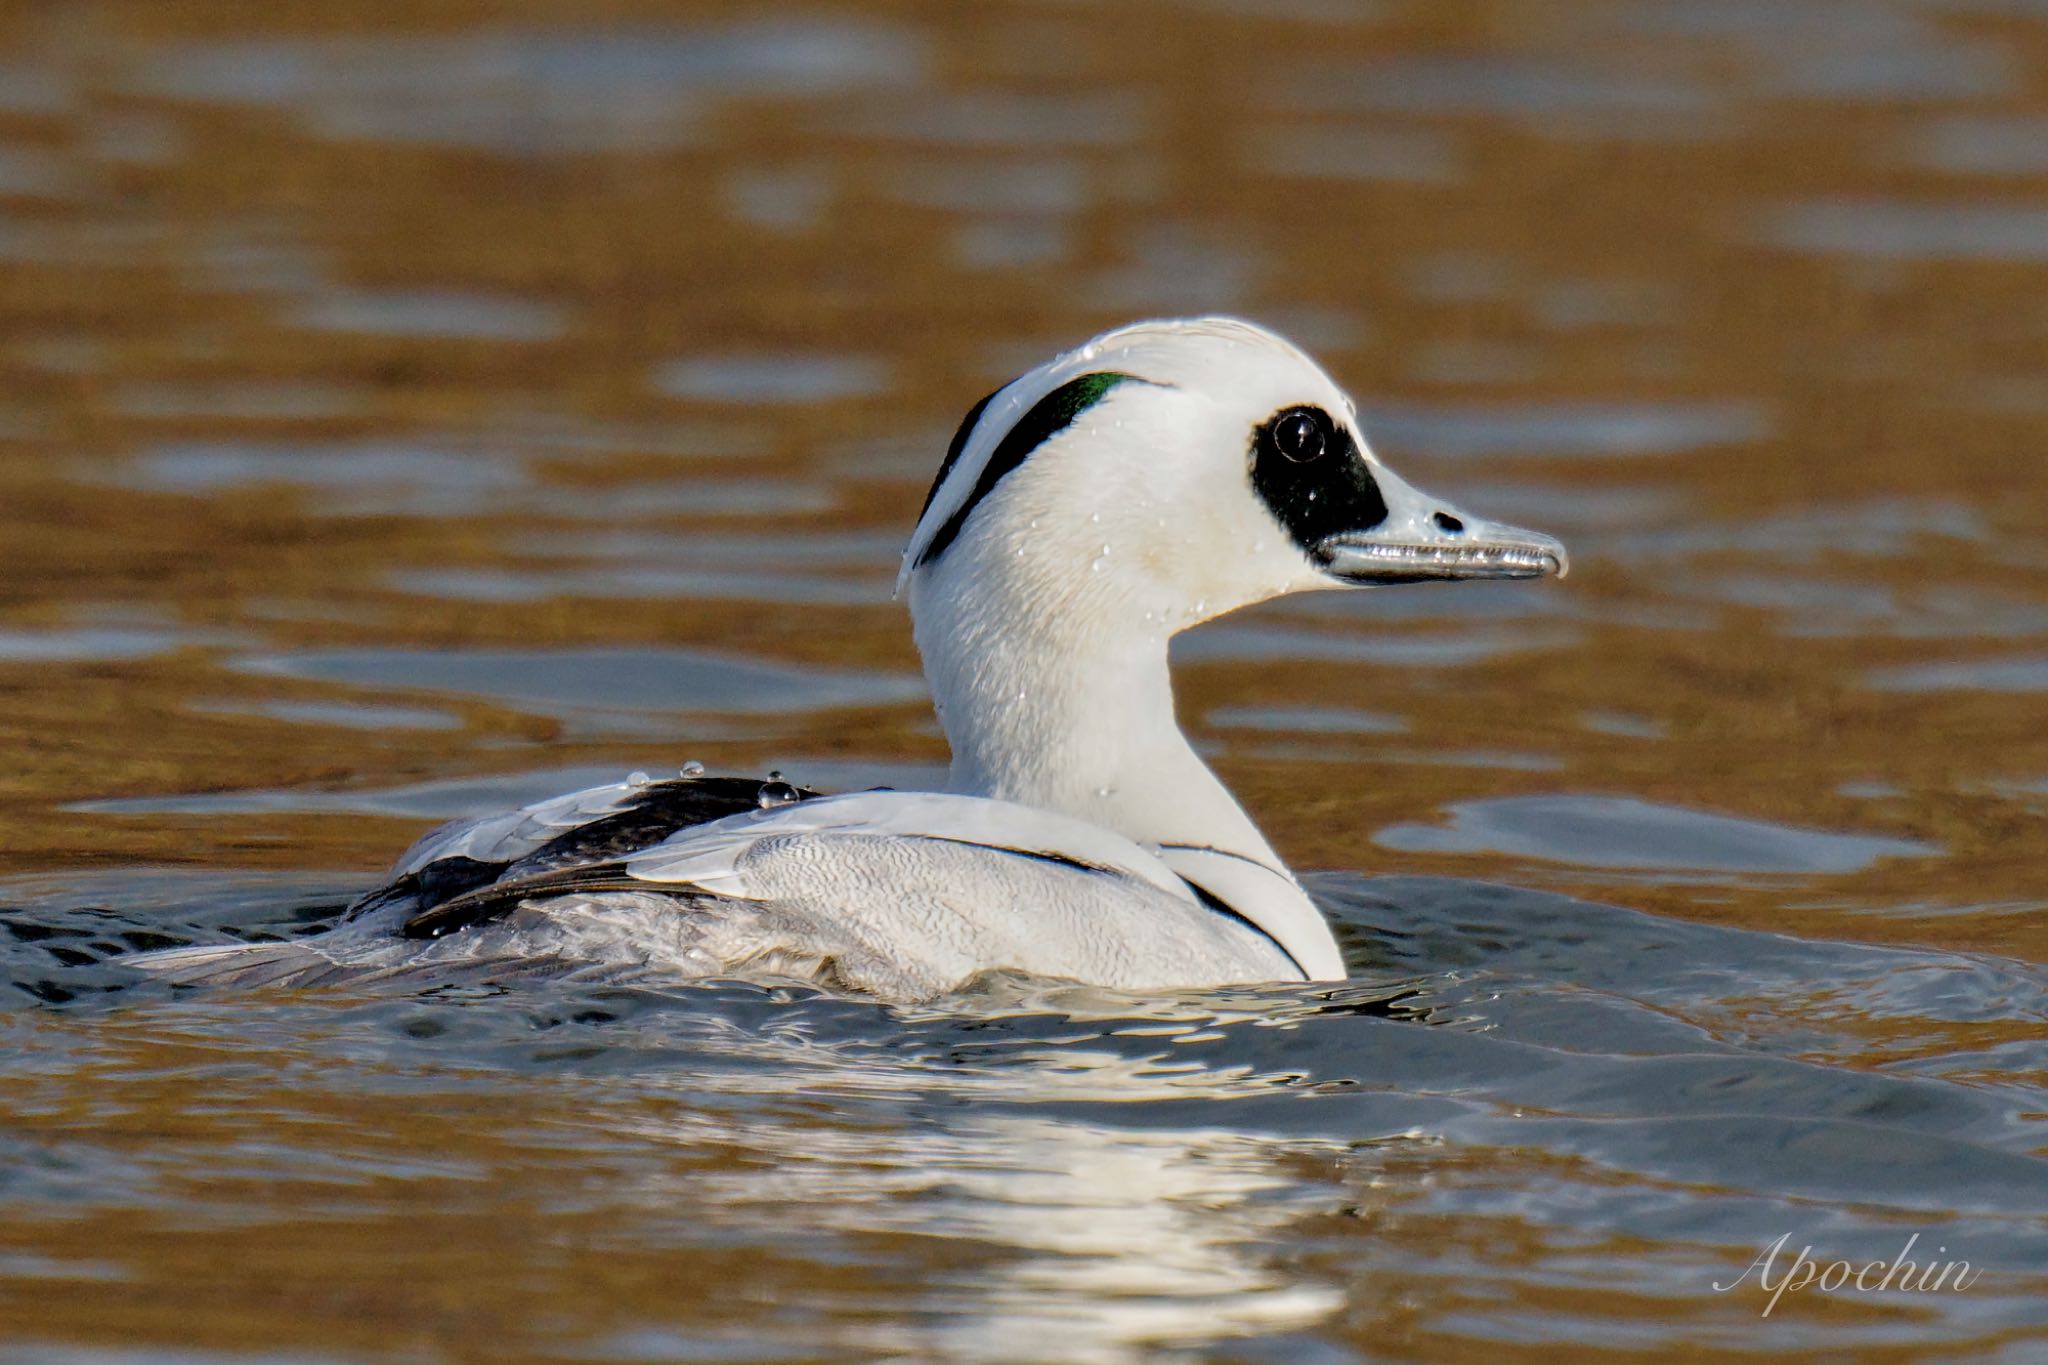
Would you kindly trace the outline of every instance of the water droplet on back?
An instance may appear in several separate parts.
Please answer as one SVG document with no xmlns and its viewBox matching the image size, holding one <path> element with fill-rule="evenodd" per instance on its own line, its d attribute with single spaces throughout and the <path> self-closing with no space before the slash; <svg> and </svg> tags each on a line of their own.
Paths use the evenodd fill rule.
<svg viewBox="0 0 2048 1365">
<path fill-rule="evenodd" d="M 686 778 L 699 778 L 705 775 L 706 771 L 705 765 L 701 762 L 693 759 L 686 761 L 679 770 L 679 776 Z"/>
<path fill-rule="evenodd" d="M 637 787 L 649 785 L 652 781 L 650 774 L 645 771 L 636 770 L 630 774 L 626 780 L 628 785 Z"/>
<path fill-rule="evenodd" d="M 777 780 L 762 783 L 757 792 L 756 803 L 760 809 L 772 809 L 795 803 L 802 799 L 797 789 L 785 782 Z"/>
</svg>

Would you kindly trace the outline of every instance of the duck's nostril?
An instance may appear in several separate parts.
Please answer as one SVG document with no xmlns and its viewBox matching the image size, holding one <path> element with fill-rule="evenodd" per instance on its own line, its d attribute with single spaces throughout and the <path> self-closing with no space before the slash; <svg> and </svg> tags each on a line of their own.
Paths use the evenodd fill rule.
<svg viewBox="0 0 2048 1365">
<path fill-rule="evenodd" d="M 1435 513 L 1433 519 L 1436 526 L 1441 530 L 1447 533 L 1460 533 L 1465 529 L 1462 520 L 1455 516 L 1445 512 L 1440 511 Z"/>
</svg>

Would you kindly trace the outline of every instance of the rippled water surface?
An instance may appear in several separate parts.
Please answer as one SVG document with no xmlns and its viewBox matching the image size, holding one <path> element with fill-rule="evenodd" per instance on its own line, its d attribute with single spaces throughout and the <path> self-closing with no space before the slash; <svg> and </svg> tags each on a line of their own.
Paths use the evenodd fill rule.
<svg viewBox="0 0 2048 1365">
<path fill-rule="evenodd" d="M 95 2 L 0 12 L 0 980 L 0 1347 L 10 1359 L 1144 1359 L 2043 1358 L 2048 1351 L 2048 463 L 2048 16 L 2020 0 L 1137 0 L 1124 4 L 334 3 L 312 7 Z M 1132 315 L 1238 311 L 1297 335 L 1352 389 L 1379 453 L 1422 486 L 1570 542 L 1570 581 L 1384 591 L 1277 603 L 1197 632 L 1176 648 L 1182 720 L 1340 925 L 1351 983 L 1141 999 L 1000 978 L 956 1012 L 882 1008 L 789 988 L 451 984 L 423 994 L 193 994 L 140 983 L 117 959 L 153 945 L 315 932 L 430 821 L 689 760 L 827 786 L 931 783 L 945 760 L 892 583 L 895 554 L 960 411 L 1016 370 Z M 1764 1290 L 1753 1262 L 1784 1237 L 1775 1266 L 1969 1262 L 1966 1288 Z"/>
</svg>

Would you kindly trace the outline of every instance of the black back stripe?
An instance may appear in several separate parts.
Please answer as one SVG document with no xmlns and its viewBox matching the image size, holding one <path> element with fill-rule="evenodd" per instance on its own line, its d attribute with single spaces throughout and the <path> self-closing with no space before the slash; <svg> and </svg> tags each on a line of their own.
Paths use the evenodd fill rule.
<svg viewBox="0 0 2048 1365">
<path fill-rule="evenodd" d="M 514 880 L 561 868 L 611 861 L 661 842 L 679 831 L 728 816 L 758 810 L 771 784 L 748 778 L 700 777 L 668 779 L 643 785 L 620 809 L 567 830 L 511 865 L 501 875 Z M 786 790 L 799 801 L 819 795 L 814 791 L 791 787 Z"/>
<path fill-rule="evenodd" d="M 515 866 L 510 874 L 437 902 L 419 905 L 400 927 L 401 937 L 428 940 L 503 918 L 529 900 L 545 901 L 563 896 L 620 893 L 664 895 L 684 900 L 721 898 L 688 882 L 643 878 L 633 874 L 629 855 L 624 857 L 554 866 Z M 1074 870 L 1088 875 L 1129 876 L 1121 870 L 1050 851 L 1005 847 L 936 835 L 907 836 Z"/>
<path fill-rule="evenodd" d="M 401 902 L 410 904 L 414 909 L 433 905 L 491 884 L 501 877 L 509 864 L 502 862 L 483 862 L 460 854 L 437 859 L 365 895 L 350 905 L 342 917 L 344 922 L 356 920 Z"/>
<path fill-rule="evenodd" d="M 920 524 L 940 489 L 957 463 L 988 404 L 1003 390 L 999 388 L 980 399 L 968 410 L 952 438 L 937 474 L 928 492 L 918 519 Z"/>
<path fill-rule="evenodd" d="M 571 828 L 512 862 L 483 863 L 460 855 L 440 858 L 361 899 L 346 915 L 350 920 L 402 901 L 411 905 L 402 933 L 406 937 L 433 937 L 505 914 L 536 887 L 553 888 L 555 894 L 596 888 L 578 879 L 585 873 L 599 880 L 616 877 L 620 859 L 661 842 L 680 831 L 721 818 L 756 810 L 772 794 L 778 801 L 812 799 L 819 793 L 781 783 L 726 777 L 673 778 L 643 785 L 618 809 Z"/>
<path fill-rule="evenodd" d="M 1306 980 L 1311 975 L 1297 958 L 1277 937 L 1198 883 L 1185 873 L 1178 873 L 1182 881 L 1189 885 L 1203 904 L 1212 910 L 1235 920 L 1268 941 L 1300 971 Z M 1286 874 L 1259 859 L 1237 852 L 1203 844 L 1161 843 L 1160 849 L 1205 853 L 1230 858 L 1267 872 L 1284 880 L 1292 881 Z"/>
<path fill-rule="evenodd" d="M 1237 860 L 1267 872 L 1284 880 L 1290 880 L 1286 873 L 1252 856 L 1230 850 L 1222 849 L 1212 845 L 1167 842 L 1157 845 L 1160 849 L 1212 854 Z"/>
<path fill-rule="evenodd" d="M 1097 875 L 1122 876 L 1128 875 L 1115 868 L 1054 852 L 996 845 L 938 835 L 919 835 L 910 837 L 926 838 L 933 842 L 955 844 L 980 850 L 1067 868 Z"/>
<path fill-rule="evenodd" d="M 576 865 L 496 882 L 415 912 L 399 927 L 402 938 L 427 941 L 511 915 L 524 900 L 609 892 L 639 892 L 667 890 L 670 894 L 683 895 L 694 889 L 680 883 L 664 889 L 632 878 L 622 861 Z"/>
<path fill-rule="evenodd" d="M 1208 889 L 1185 874 L 1180 874 L 1181 879 L 1204 906 L 1214 912 L 1237 922 L 1253 933 L 1267 941 L 1306 979 L 1310 979 L 1310 974 L 1293 954 L 1272 934 L 1243 913 L 1237 910 Z"/>
<path fill-rule="evenodd" d="M 919 553 L 916 566 L 938 559 L 957 537 L 970 514 L 997 485 L 1043 443 L 1073 423 L 1082 414 L 1120 384 L 1136 380 L 1135 376 L 1111 370 L 1084 375 L 1059 386 L 1039 400 L 1001 439 L 982 468 L 973 489 Z M 956 436 L 956 448 L 949 453 L 939 478 L 942 483 L 966 441 Z M 980 407 L 970 414 L 969 426 L 979 419 Z"/>
</svg>

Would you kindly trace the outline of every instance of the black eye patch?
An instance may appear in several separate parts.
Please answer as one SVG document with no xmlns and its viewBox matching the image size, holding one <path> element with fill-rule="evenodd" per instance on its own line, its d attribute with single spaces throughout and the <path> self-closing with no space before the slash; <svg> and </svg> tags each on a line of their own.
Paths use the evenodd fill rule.
<svg viewBox="0 0 2048 1365">
<path fill-rule="evenodd" d="M 1306 554 L 1333 534 L 1370 530 L 1387 519 L 1388 507 L 1347 426 L 1332 419 L 1322 408 L 1294 405 L 1278 412 L 1254 429 L 1251 444 L 1251 479 L 1256 493 Z"/>
</svg>

